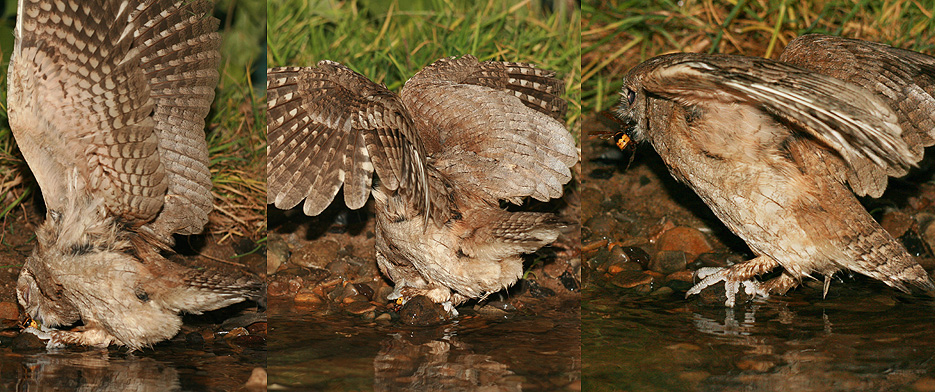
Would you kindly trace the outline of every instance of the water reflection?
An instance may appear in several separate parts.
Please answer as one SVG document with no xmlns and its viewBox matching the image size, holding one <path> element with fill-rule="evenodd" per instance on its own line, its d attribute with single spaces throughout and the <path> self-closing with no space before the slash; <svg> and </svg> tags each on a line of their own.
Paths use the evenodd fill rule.
<svg viewBox="0 0 935 392">
<path fill-rule="evenodd" d="M 270 324 L 274 330 L 269 346 L 270 355 L 269 368 L 271 387 L 300 390 L 488 390 L 492 391 L 559 390 L 580 381 L 580 333 L 578 316 L 576 312 L 532 315 L 511 315 L 506 318 L 463 314 L 456 322 L 434 327 L 407 327 L 394 322 L 365 322 L 358 317 L 342 314 L 275 315 Z"/>
<path fill-rule="evenodd" d="M 381 343 L 382 348 L 374 360 L 374 391 L 386 391 L 403 389 L 414 390 L 430 390 L 439 389 L 451 391 L 471 391 L 479 389 L 495 391 L 521 391 L 523 378 L 511 371 L 506 364 L 498 362 L 488 355 L 476 354 L 469 345 L 454 336 L 445 336 L 437 340 L 424 341 L 424 339 L 408 337 L 396 332 Z"/>
<path fill-rule="evenodd" d="M 56 352 L 36 354 L 28 357 L 24 364 L 29 369 L 23 386 L 29 391 L 137 391 L 141 392 L 152 391 L 181 391 L 178 373 L 172 366 L 150 358 L 110 358 L 106 350 L 81 352 Z"/>
<path fill-rule="evenodd" d="M 733 309 L 683 299 L 677 294 L 663 298 L 649 298 L 643 295 L 596 288 L 587 290 L 582 312 L 584 363 L 583 371 L 584 389 L 740 391 L 746 390 L 846 391 L 851 390 L 931 390 L 935 383 L 935 302 L 931 298 L 904 295 L 872 282 L 849 282 L 822 300 L 821 290 L 807 287 L 789 294 L 739 306 Z"/>
</svg>

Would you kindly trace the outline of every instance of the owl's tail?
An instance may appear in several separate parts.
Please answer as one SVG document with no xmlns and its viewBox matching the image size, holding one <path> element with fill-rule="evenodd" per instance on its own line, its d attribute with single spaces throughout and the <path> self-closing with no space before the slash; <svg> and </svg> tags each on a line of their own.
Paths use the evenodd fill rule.
<svg viewBox="0 0 935 392">
<path fill-rule="evenodd" d="M 865 225 L 873 226 L 861 231 L 871 234 L 863 236 L 859 236 L 847 247 L 849 251 L 855 253 L 855 265 L 848 267 L 854 271 L 881 281 L 892 287 L 905 292 L 910 292 L 909 286 L 914 286 L 930 293 L 935 293 L 935 286 L 928 274 L 900 243 L 881 227 L 874 222 L 865 222 Z"/>
</svg>

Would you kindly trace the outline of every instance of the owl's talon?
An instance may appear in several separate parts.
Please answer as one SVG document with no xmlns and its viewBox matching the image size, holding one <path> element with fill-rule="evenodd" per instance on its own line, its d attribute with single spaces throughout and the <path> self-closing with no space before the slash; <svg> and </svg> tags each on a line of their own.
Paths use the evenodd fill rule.
<svg viewBox="0 0 935 392">
<path fill-rule="evenodd" d="M 730 308 L 734 308 L 736 296 L 742 288 L 744 293 L 752 297 L 760 296 L 765 298 L 769 295 L 761 283 L 755 280 L 736 281 L 729 278 L 729 268 L 707 267 L 699 269 L 694 273 L 695 277 L 702 280 L 686 292 L 686 298 L 692 295 L 701 293 L 702 290 L 723 281 L 726 295 L 725 306 Z"/>
</svg>

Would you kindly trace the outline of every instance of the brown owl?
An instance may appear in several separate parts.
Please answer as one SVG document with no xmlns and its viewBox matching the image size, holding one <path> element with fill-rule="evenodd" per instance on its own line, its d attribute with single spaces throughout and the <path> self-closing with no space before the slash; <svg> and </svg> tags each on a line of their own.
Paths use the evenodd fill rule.
<svg viewBox="0 0 935 392">
<path fill-rule="evenodd" d="M 854 195 L 881 196 L 889 176 L 902 176 L 921 159 L 924 146 L 935 144 L 935 57 L 875 43 L 818 35 L 805 35 L 791 42 L 777 61 L 751 57 L 695 54 L 671 54 L 650 59 L 631 70 L 624 79 L 619 116 L 626 124 L 626 136 L 636 141 L 648 140 L 666 163 L 674 177 L 692 187 L 729 229 L 744 240 L 757 257 L 724 269 L 700 269 L 695 275 L 704 279 L 687 292 L 689 296 L 723 280 L 727 291 L 726 306 L 732 306 L 741 287 L 749 294 L 783 293 L 814 273 L 825 275 L 825 293 L 833 273 L 847 269 L 874 278 L 905 292 L 909 284 L 932 292 L 935 287 L 921 266 L 863 208 Z M 761 284 L 752 278 L 782 266 L 782 275 Z"/>
<path fill-rule="evenodd" d="M 269 203 L 288 210 L 304 200 L 304 213 L 317 216 L 343 187 L 344 201 L 350 209 L 362 208 L 372 193 L 375 200 L 376 230 L 376 257 L 381 271 L 396 285 L 390 299 L 407 299 L 422 294 L 453 311 L 453 306 L 509 286 L 522 275 L 521 254 L 532 252 L 554 241 L 566 225 L 549 213 L 511 212 L 499 207 L 500 200 L 520 204 L 526 196 L 544 201 L 561 196 L 579 156 L 573 138 L 560 121 L 568 105 L 559 97 L 565 89 L 552 73 L 527 64 L 476 60 L 472 55 L 439 59 L 408 80 L 398 96 L 337 62 L 321 61 L 316 68 L 276 68 L 268 70 Z"/>
<path fill-rule="evenodd" d="M 250 277 L 231 277 L 209 271 L 196 271 L 170 262 L 160 255 L 172 245 L 172 235 L 201 233 L 212 207 L 204 124 L 218 79 L 219 49 L 218 21 L 209 15 L 213 5 L 206 1 L 172 0 L 69 2 L 46 0 L 21 0 L 15 31 L 15 44 L 9 69 L 8 116 L 15 139 L 41 189 L 48 216 L 37 232 L 37 245 L 20 274 L 17 295 L 26 312 L 45 327 L 68 326 L 80 320 L 84 325 L 75 330 L 46 330 L 50 347 L 65 343 L 100 346 L 119 344 L 134 350 L 174 336 L 181 326 L 179 312 L 200 313 L 258 296 L 260 283 Z"/>
</svg>

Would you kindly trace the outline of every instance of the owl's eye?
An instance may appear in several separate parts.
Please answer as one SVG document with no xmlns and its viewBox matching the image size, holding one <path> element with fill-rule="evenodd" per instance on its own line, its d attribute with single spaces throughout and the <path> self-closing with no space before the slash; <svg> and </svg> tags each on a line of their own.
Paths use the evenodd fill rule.
<svg viewBox="0 0 935 392">
<path fill-rule="evenodd" d="M 636 98 L 636 95 L 634 91 L 628 88 L 627 88 L 626 92 L 628 103 L 628 105 L 632 105 L 634 102 Z"/>
</svg>

